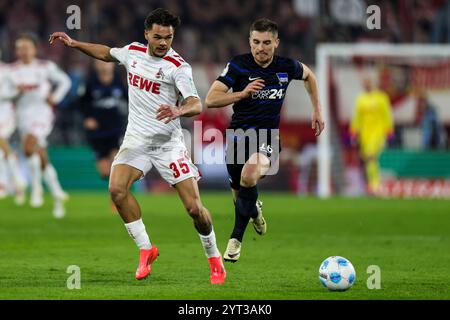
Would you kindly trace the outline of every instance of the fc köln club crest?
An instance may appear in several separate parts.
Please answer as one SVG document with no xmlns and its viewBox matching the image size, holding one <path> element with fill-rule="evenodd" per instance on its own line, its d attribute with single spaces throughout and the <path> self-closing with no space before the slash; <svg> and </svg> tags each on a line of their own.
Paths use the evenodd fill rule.
<svg viewBox="0 0 450 320">
<path fill-rule="evenodd" d="M 162 70 L 162 68 L 160 68 L 158 72 L 156 74 L 156 78 L 159 79 L 163 80 L 164 78 L 164 74 Z"/>
</svg>

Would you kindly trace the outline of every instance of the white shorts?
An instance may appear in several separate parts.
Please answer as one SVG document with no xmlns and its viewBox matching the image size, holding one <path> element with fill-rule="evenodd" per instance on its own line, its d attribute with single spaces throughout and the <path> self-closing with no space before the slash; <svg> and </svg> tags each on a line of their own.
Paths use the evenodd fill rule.
<svg viewBox="0 0 450 320">
<path fill-rule="evenodd" d="M 199 179 L 200 175 L 197 167 L 192 162 L 184 143 L 179 141 L 171 143 L 167 143 L 162 146 L 156 146 L 146 145 L 142 143 L 137 143 L 137 140 L 126 136 L 112 164 L 114 166 L 120 164 L 126 164 L 142 171 L 144 176 L 150 171 L 152 167 L 155 167 L 165 181 L 172 185 L 176 184 L 190 178 Z"/>
<path fill-rule="evenodd" d="M 9 139 L 15 130 L 16 126 L 15 112 L 13 107 L 12 105 L 8 103 L 9 104 L 1 104 L 0 107 L 0 138 L 7 140 Z"/>
<path fill-rule="evenodd" d="M 37 138 L 38 143 L 39 147 L 46 148 L 47 146 L 47 138 L 53 129 L 54 121 L 54 116 L 53 112 L 51 108 L 47 106 L 43 107 L 30 107 L 25 110 L 18 111 L 18 127 L 22 137 L 28 134 L 30 134 Z"/>
</svg>

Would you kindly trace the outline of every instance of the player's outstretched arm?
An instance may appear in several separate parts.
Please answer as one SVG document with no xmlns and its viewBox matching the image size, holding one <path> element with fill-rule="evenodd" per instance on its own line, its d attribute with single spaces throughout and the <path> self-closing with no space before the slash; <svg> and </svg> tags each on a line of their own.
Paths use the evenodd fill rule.
<svg viewBox="0 0 450 320">
<path fill-rule="evenodd" d="M 11 78 L 9 73 L 5 73 L 3 78 L 1 76 L 0 83 L 0 103 L 3 102 L 10 102 L 15 100 L 20 97 L 20 95 L 24 92 L 20 90 L 20 85 L 19 87 L 14 85 L 13 81 Z"/>
<path fill-rule="evenodd" d="M 74 48 L 79 50 L 84 53 L 94 58 L 107 62 L 118 62 L 110 53 L 110 47 L 104 45 L 98 44 L 94 44 L 75 40 L 69 37 L 66 33 L 62 32 L 55 32 L 50 35 L 49 43 L 52 44 L 57 40 L 61 41 L 68 47 Z"/>
<path fill-rule="evenodd" d="M 48 95 L 47 100 L 50 106 L 54 106 L 60 103 L 64 98 L 69 91 L 71 87 L 71 82 L 70 77 L 55 64 L 50 62 L 50 67 L 49 78 L 51 82 L 55 85 L 55 89 Z"/>
<path fill-rule="evenodd" d="M 182 106 L 178 107 L 170 106 L 165 104 L 161 105 L 157 111 L 156 119 L 160 121 L 164 121 L 166 124 L 175 119 L 179 117 L 191 117 L 200 114 L 202 110 L 202 104 L 200 99 L 192 96 L 187 98 Z"/>
<path fill-rule="evenodd" d="M 254 93 L 264 88 L 264 80 L 259 79 L 248 84 L 246 88 L 242 91 L 238 92 L 228 92 L 230 88 L 220 81 L 216 80 L 212 85 L 205 99 L 205 103 L 208 108 L 217 108 L 224 107 L 239 101 L 243 99 L 248 98 Z"/>
<path fill-rule="evenodd" d="M 303 68 L 303 79 L 305 82 L 305 87 L 308 93 L 313 107 L 312 122 L 312 129 L 315 130 L 315 136 L 319 136 L 324 129 L 325 124 L 322 117 L 321 112 L 321 105 L 320 107 L 318 88 L 316 76 L 314 74 L 306 65 L 302 64 Z"/>
</svg>

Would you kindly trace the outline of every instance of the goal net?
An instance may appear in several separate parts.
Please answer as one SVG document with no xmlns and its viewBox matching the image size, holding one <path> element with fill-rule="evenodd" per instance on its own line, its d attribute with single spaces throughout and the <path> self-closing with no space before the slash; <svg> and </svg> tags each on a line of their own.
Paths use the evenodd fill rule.
<svg viewBox="0 0 450 320">
<path fill-rule="evenodd" d="M 328 197 L 332 195 L 358 196 L 367 194 L 370 172 L 362 156 L 361 147 L 356 144 L 349 130 L 355 111 L 356 100 L 365 90 L 365 85 L 369 81 L 388 96 L 393 122 L 392 133 L 378 157 L 378 167 L 379 187 L 376 192 L 383 197 L 441 197 L 450 198 L 450 151 L 449 147 L 450 119 L 450 45 L 406 45 L 361 43 L 356 45 L 340 44 L 321 44 L 317 50 L 316 69 L 326 128 L 318 141 L 318 193 L 320 197 Z"/>
</svg>

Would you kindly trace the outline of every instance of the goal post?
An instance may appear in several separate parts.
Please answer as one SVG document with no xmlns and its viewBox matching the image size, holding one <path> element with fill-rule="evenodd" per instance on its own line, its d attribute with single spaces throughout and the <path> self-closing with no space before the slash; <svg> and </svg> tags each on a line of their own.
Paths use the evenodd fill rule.
<svg viewBox="0 0 450 320">
<path fill-rule="evenodd" d="M 448 59 L 450 62 L 450 45 L 405 44 L 366 43 L 350 44 L 329 44 L 325 43 L 318 45 L 316 52 L 316 66 L 319 90 L 319 94 L 322 106 L 322 113 L 325 123 L 325 129 L 318 140 L 318 175 L 317 188 L 318 196 L 322 198 L 327 198 L 333 194 L 332 185 L 332 164 L 335 157 L 332 146 L 332 118 L 330 115 L 330 80 L 330 71 L 333 67 L 333 59 L 345 59 L 349 61 L 355 57 L 362 57 L 374 61 L 381 59 L 384 63 L 388 62 L 392 59 L 398 61 L 405 61 L 413 63 L 419 59 L 426 58 L 427 60 L 434 59 Z M 356 65 L 354 73 L 358 73 Z M 450 108 L 450 100 L 447 107 Z"/>
</svg>

